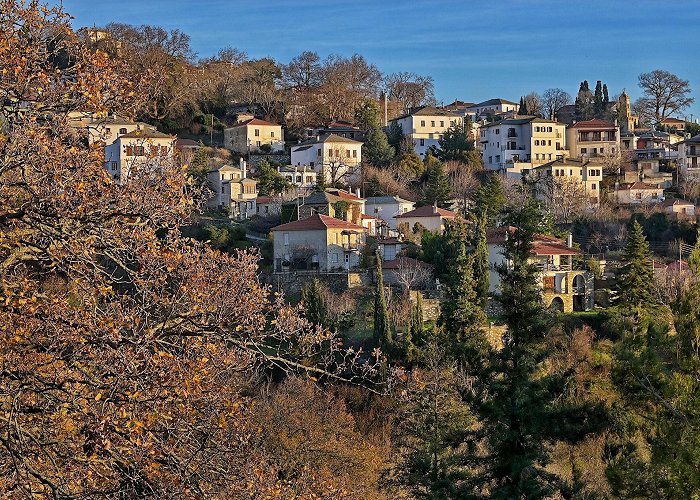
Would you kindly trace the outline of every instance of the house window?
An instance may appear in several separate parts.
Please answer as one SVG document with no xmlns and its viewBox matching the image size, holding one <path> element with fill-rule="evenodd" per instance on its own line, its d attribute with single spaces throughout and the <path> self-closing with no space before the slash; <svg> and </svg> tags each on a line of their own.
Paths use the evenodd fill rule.
<svg viewBox="0 0 700 500">
<path fill-rule="evenodd" d="M 500 155 L 497 155 L 496 158 L 496 163 L 500 163 L 500 159 L 501 159 Z"/>
<path fill-rule="evenodd" d="M 322 154 L 321 148 L 318 148 L 317 151 L 317 157 L 319 157 L 320 158 Z"/>
<path fill-rule="evenodd" d="M 444 127 L 444 121 L 440 121 L 440 127 Z"/>
<path fill-rule="evenodd" d="M 134 149 L 134 156 L 143 156 L 145 155 L 145 151 L 143 146 L 135 146 Z"/>
<path fill-rule="evenodd" d="M 431 127 L 435 127 L 435 121 L 431 121 Z"/>
<path fill-rule="evenodd" d="M 552 132 L 553 130 L 553 128 L 552 127 L 548 127 L 547 130 L 548 132 Z"/>
<path fill-rule="evenodd" d="M 309 184 L 313 183 L 313 177 L 311 176 L 307 176 L 306 179 L 306 183 Z"/>
<path fill-rule="evenodd" d="M 658 199 L 658 193 L 654 192 L 653 194 L 652 192 L 652 199 Z"/>
<path fill-rule="evenodd" d="M 133 147 L 131 146 L 126 146 L 125 149 L 126 155 L 129 156 L 133 156 Z"/>
<path fill-rule="evenodd" d="M 328 156 L 331 157 L 333 156 L 333 151 L 332 149 L 328 149 Z"/>
<path fill-rule="evenodd" d="M 425 123 L 427 123 L 423 120 L 422 119 L 420 123 L 421 127 L 425 127 Z"/>
<path fill-rule="evenodd" d="M 535 132 L 540 132 L 540 127 L 538 126 L 535 127 Z"/>
<path fill-rule="evenodd" d="M 352 152 L 352 156 L 353 158 L 357 158 L 357 150 L 353 150 Z"/>
<path fill-rule="evenodd" d="M 117 169 L 117 162 L 115 161 L 111 161 L 113 162 L 110 162 L 111 169 L 112 171 L 116 171 Z"/>
<path fill-rule="evenodd" d="M 597 185 L 596 183 L 592 183 L 591 186 L 591 190 L 595 190 L 597 189 Z"/>
<path fill-rule="evenodd" d="M 500 133 L 500 129 L 496 129 L 495 132 L 498 136 Z"/>
<path fill-rule="evenodd" d="M 642 194 L 638 192 L 637 194 L 636 192 L 635 198 L 639 200 L 643 199 L 642 198 Z"/>
<path fill-rule="evenodd" d="M 425 146 L 425 141 L 424 139 L 420 139 L 419 142 L 420 142 L 420 146 Z"/>
<path fill-rule="evenodd" d="M 352 153 L 348 150 L 346 150 L 346 158 L 350 158 L 351 154 Z"/>
<path fill-rule="evenodd" d="M 586 154 L 587 152 L 587 148 L 581 148 L 581 154 Z"/>
<path fill-rule="evenodd" d="M 221 188 L 221 193 L 223 194 L 225 192 L 225 188 L 223 185 Z"/>
<path fill-rule="evenodd" d="M 535 159 L 538 160 L 539 160 L 540 155 L 539 154 L 538 152 L 535 156 Z"/>
<path fill-rule="evenodd" d="M 493 163 L 492 158 L 494 157 L 490 156 L 489 157 L 489 164 Z"/>
<path fill-rule="evenodd" d="M 255 129 L 254 133 L 255 137 L 259 137 L 260 135 L 260 131 L 259 129 Z"/>
<path fill-rule="evenodd" d="M 272 131 L 271 130 L 270 137 L 274 138 L 275 136 L 275 135 L 274 131 Z"/>
<path fill-rule="evenodd" d="M 340 158 L 340 152 L 337 148 L 335 151 L 335 156 L 338 158 Z"/>
<path fill-rule="evenodd" d="M 552 159 L 552 155 L 550 152 L 548 155 L 548 159 L 551 160 Z"/>
<path fill-rule="evenodd" d="M 349 263 L 349 254 L 345 254 L 345 263 Z"/>
<path fill-rule="evenodd" d="M 551 146 L 552 145 L 552 141 L 550 140 L 548 140 L 548 146 Z"/>
<path fill-rule="evenodd" d="M 259 147 L 261 146 L 261 141 L 256 141 L 256 146 Z"/>
<path fill-rule="evenodd" d="M 119 130 L 119 134 L 122 135 L 127 134 L 127 129 L 125 128 L 120 128 Z M 109 129 L 108 130 L 109 132 Z"/>
<path fill-rule="evenodd" d="M 225 174 L 221 174 L 221 180 L 225 180 Z"/>
<path fill-rule="evenodd" d="M 334 263 L 338 263 L 338 255 L 337 253 L 333 253 L 331 256 L 331 262 Z"/>
<path fill-rule="evenodd" d="M 289 246 L 289 233 L 283 233 L 284 240 L 284 244 L 285 246 Z"/>
</svg>

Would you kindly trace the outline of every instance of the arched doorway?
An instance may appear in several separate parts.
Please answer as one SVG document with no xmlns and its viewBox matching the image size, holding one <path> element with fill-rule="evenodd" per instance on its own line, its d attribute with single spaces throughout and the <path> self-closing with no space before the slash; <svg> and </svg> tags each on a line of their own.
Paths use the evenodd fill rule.
<svg viewBox="0 0 700 500">
<path fill-rule="evenodd" d="M 564 312 L 564 303 L 561 297 L 554 297 L 551 302 L 549 307 L 551 311 L 558 312 Z"/>
<path fill-rule="evenodd" d="M 573 311 L 577 312 L 585 310 L 585 297 L 586 291 L 585 280 L 582 275 L 575 275 L 573 282 Z"/>
</svg>

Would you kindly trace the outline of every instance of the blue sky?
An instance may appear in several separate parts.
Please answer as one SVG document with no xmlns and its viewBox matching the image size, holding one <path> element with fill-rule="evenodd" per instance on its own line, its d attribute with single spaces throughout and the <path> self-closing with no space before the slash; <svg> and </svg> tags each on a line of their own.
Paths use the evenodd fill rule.
<svg viewBox="0 0 700 500">
<path fill-rule="evenodd" d="M 106 2 L 101 0 L 63 0 L 64 9 L 75 17 L 74 26 L 103 25 L 111 21 L 133 24 L 150 24 L 180 29 L 190 35 L 193 49 L 202 57 L 213 55 L 223 46 L 232 46 L 245 52 L 252 58 L 270 56 L 285 63 L 304 50 L 314 50 L 324 57 L 330 54 L 351 55 L 358 52 L 384 72 L 409 71 L 434 77 L 437 100 L 448 103 L 456 99 L 476 102 L 496 97 L 517 101 L 521 95 L 559 86 L 575 96 L 580 81 L 588 79 L 592 89 L 597 79 L 607 83 L 612 97 L 626 88 L 633 99 L 641 95 L 636 83 L 639 73 L 659 69 L 668 70 L 690 81 L 697 102 L 685 113 L 700 118 L 700 59 L 694 46 L 700 24 L 700 10 L 694 1 L 676 4 L 654 0 L 589 0 L 581 2 L 573 0 L 412 0 L 357 0 L 340 2 L 336 0 L 123 0 Z"/>
</svg>

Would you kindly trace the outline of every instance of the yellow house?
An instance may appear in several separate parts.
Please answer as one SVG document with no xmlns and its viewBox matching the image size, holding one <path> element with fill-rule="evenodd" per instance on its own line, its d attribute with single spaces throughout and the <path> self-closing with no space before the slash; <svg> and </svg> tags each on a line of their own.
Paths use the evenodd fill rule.
<svg viewBox="0 0 700 500">
<path fill-rule="evenodd" d="M 229 149 L 239 153 L 247 153 L 251 151 L 258 151 L 263 146 L 268 145 L 272 151 L 284 151 L 284 142 L 283 133 L 281 125 L 255 118 L 252 118 L 241 122 L 224 130 L 224 146 Z"/>
</svg>

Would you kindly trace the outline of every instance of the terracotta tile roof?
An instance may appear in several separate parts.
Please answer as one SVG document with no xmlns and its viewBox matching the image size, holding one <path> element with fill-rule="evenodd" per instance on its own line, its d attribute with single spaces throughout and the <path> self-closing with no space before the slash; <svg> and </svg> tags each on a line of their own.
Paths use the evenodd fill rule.
<svg viewBox="0 0 700 500">
<path fill-rule="evenodd" d="M 580 121 L 570 125 L 570 128 L 583 129 L 589 128 L 591 129 L 610 128 L 614 129 L 616 127 L 615 123 L 604 120 L 598 119 L 593 119 L 591 120 Z"/>
<path fill-rule="evenodd" d="M 281 126 L 275 123 L 255 118 L 254 118 L 235 124 L 228 128 L 235 128 L 249 125 L 270 126 Z"/>
<path fill-rule="evenodd" d="M 304 142 L 303 145 L 310 145 L 324 143 L 339 143 L 358 144 L 362 144 L 362 142 L 351 139 L 334 134 L 331 133 L 320 137 L 319 139 L 314 139 Z M 295 151 L 299 151 L 302 149 L 295 149 Z"/>
<path fill-rule="evenodd" d="M 435 207 L 431 205 L 425 205 L 427 206 L 420 207 L 408 212 L 395 216 L 395 218 L 431 217 L 442 216 L 440 217 L 452 218 L 456 217 L 460 214 L 444 209 Z"/>
<path fill-rule="evenodd" d="M 365 201 L 364 199 L 356 196 L 348 192 L 343 190 L 339 190 L 329 189 L 327 192 L 340 198 L 346 201 L 350 201 L 359 202 Z"/>
<path fill-rule="evenodd" d="M 622 190 L 630 190 L 634 189 L 639 190 L 656 190 L 663 189 L 658 186 L 638 181 L 637 182 L 620 184 L 619 189 Z"/>
<path fill-rule="evenodd" d="M 175 139 L 175 137 L 155 130 L 149 130 L 139 129 L 126 134 L 120 136 L 119 139 L 136 138 L 150 139 L 153 138 L 162 138 Z"/>
<path fill-rule="evenodd" d="M 258 196 L 256 199 L 256 203 L 259 204 L 263 204 L 272 203 L 276 201 L 276 198 L 275 198 L 268 196 Z"/>
<path fill-rule="evenodd" d="M 581 253 L 580 251 L 574 248 L 569 248 L 566 244 L 548 243 L 537 241 L 535 241 L 532 247 L 533 253 L 540 256 L 549 255 L 577 255 Z"/>
<path fill-rule="evenodd" d="M 581 253 L 578 249 L 568 247 L 564 240 L 551 236 L 539 233 L 535 233 L 533 240 L 533 254 L 538 255 L 577 255 Z M 512 226 L 503 226 L 496 228 L 487 230 L 487 244 L 502 245 L 505 241 L 506 232 L 513 234 L 517 229 Z"/>
<path fill-rule="evenodd" d="M 325 230 L 330 228 L 335 229 L 343 229 L 359 231 L 366 231 L 364 227 L 321 214 L 315 214 L 303 220 L 294 221 L 274 227 L 270 231 L 295 231 L 318 230 Z"/>
<path fill-rule="evenodd" d="M 662 206 L 673 206 L 677 205 L 688 206 L 693 206 L 693 203 L 686 200 L 684 200 L 677 198 L 668 198 L 662 202 Z"/>
</svg>

